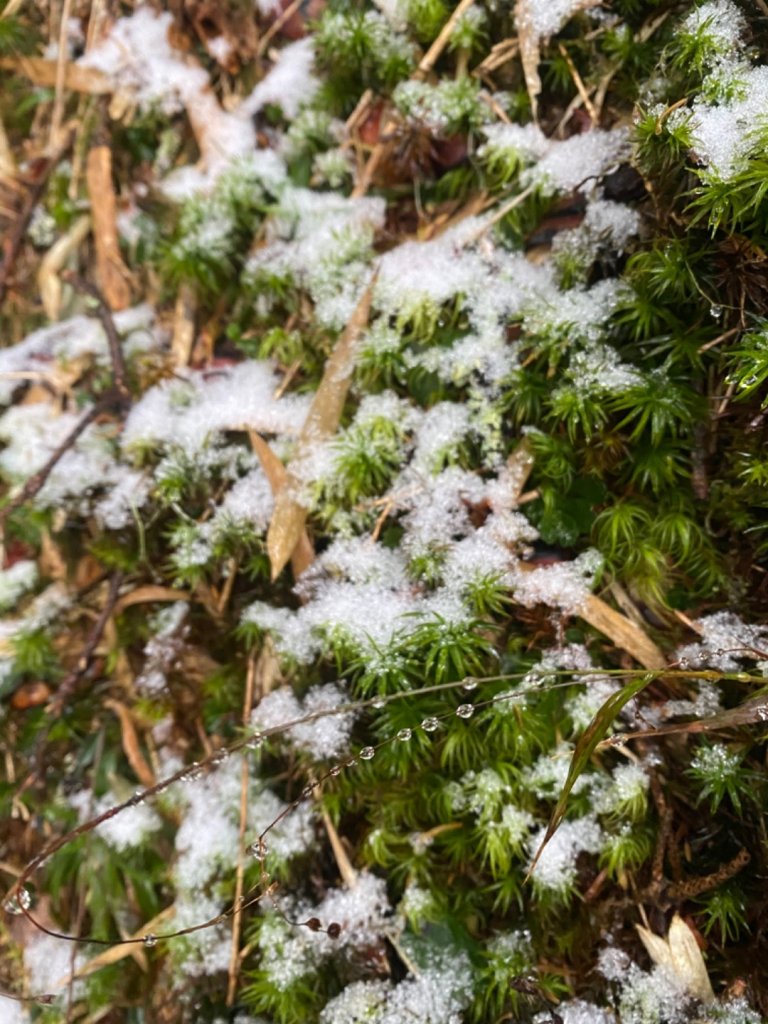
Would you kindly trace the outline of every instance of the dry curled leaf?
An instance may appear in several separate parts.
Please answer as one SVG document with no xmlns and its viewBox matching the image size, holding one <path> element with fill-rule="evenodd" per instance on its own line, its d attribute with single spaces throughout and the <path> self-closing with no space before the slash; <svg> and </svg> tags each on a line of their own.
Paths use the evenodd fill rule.
<svg viewBox="0 0 768 1024">
<path fill-rule="evenodd" d="M 338 426 L 351 381 L 358 342 L 368 322 L 375 276 L 365 290 L 326 364 L 321 382 L 316 392 L 299 438 L 294 461 L 298 463 L 309 456 L 312 448 L 334 434 Z M 276 497 L 275 505 L 267 536 L 267 543 L 272 579 L 276 579 L 291 557 L 299 542 L 306 523 L 307 509 L 297 498 L 301 483 L 289 469 L 284 483 Z"/>
<path fill-rule="evenodd" d="M 624 615 L 612 608 L 604 601 L 595 595 L 589 594 L 577 614 L 583 619 L 614 642 L 614 644 L 628 653 L 644 668 L 652 670 L 660 670 L 667 667 L 666 659 L 660 649 L 641 628 Z M 536 571 L 536 566 L 529 563 L 519 562 L 516 567 L 518 571 L 529 572 Z"/>
<path fill-rule="evenodd" d="M 656 935 L 640 925 L 635 926 L 640 938 L 654 963 L 664 968 L 672 974 L 686 992 L 703 1003 L 712 1003 L 715 997 L 702 954 L 693 932 L 683 919 L 676 913 L 670 925 L 666 939 Z"/>
<path fill-rule="evenodd" d="M 288 474 L 286 469 L 282 462 L 275 454 L 267 442 L 254 431 L 248 431 L 252 446 L 259 459 L 272 491 L 273 496 L 277 497 L 285 486 Z M 298 578 L 315 560 L 314 548 L 306 530 L 303 529 L 291 555 L 292 570 L 294 578 Z"/>
<path fill-rule="evenodd" d="M 147 788 L 154 786 L 156 779 L 141 751 L 136 729 L 131 712 L 125 705 L 118 701 L 111 699 L 104 701 L 104 706 L 114 712 L 120 719 L 122 744 L 126 757 L 137 778 Z"/>
</svg>

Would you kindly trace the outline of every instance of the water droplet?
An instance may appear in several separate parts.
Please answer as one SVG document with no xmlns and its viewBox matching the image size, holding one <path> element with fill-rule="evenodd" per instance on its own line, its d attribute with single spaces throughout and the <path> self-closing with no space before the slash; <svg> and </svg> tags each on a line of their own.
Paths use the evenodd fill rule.
<svg viewBox="0 0 768 1024">
<path fill-rule="evenodd" d="M 257 861 L 262 862 L 266 859 L 267 853 L 267 847 L 264 840 L 258 839 L 248 846 L 248 853 L 252 855 Z"/>
<path fill-rule="evenodd" d="M 7 913 L 14 915 L 21 915 L 25 910 L 29 910 L 32 904 L 32 899 L 30 891 L 25 887 L 23 887 L 5 901 L 3 908 Z"/>
<path fill-rule="evenodd" d="M 186 783 L 191 783 L 198 779 L 202 775 L 202 770 L 198 762 L 193 762 L 187 770 L 181 780 Z"/>
<path fill-rule="evenodd" d="M 359 755 L 362 760 L 371 760 L 375 755 L 375 751 L 374 747 L 370 746 L 366 746 L 360 750 Z"/>
<path fill-rule="evenodd" d="M 143 938 L 143 942 L 144 946 L 148 948 L 152 948 L 156 946 L 158 940 L 156 934 L 150 933 Z"/>
<path fill-rule="evenodd" d="M 378 710 L 384 707 L 387 701 L 383 698 L 379 697 L 374 699 L 373 699 L 371 703 L 371 707 Z"/>
<path fill-rule="evenodd" d="M 315 781 L 304 786 L 301 792 L 301 798 L 304 799 L 308 798 L 312 796 L 317 785 Z"/>
<path fill-rule="evenodd" d="M 219 765 L 225 762 L 229 758 L 230 754 L 228 750 L 222 747 L 214 753 L 211 759 L 211 765 Z"/>
<path fill-rule="evenodd" d="M 444 318 L 440 318 L 437 322 L 437 326 L 442 328 L 446 326 L 446 321 Z"/>
<path fill-rule="evenodd" d="M 467 677 L 461 684 L 461 689 L 466 692 L 470 692 L 478 688 L 479 682 L 478 678 L 472 677 Z"/>
<path fill-rule="evenodd" d="M 680 658 L 678 662 L 678 666 L 680 670 L 687 670 L 689 667 L 689 662 L 687 658 Z"/>
<path fill-rule="evenodd" d="M 345 764 L 346 769 L 347 768 L 354 768 L 357 764 L 358 763 L 356 758 L 352 758 L 348 760 L 347 760 Z"/>
<path fill-rule="evenodd" d="M 456 710 L 456 715 L 464 720 L 471 718 L 475 710 L 475 705 L 467 703 L 459 706 Z"/>
<path fill-rule="evenodd" d="M 341 773 L 342 769 L 342 765 L 333 765 L 329 771 L 329 775 L 333 777 L 337 777 Z"/>
<path fill-rule="evenodd" d="M 421 726 L 423 730 L 429 733 L 436 731 L 439 726 L 439 722 L 437 718 L 433 717 L 427 717 L 421 721 Z"/>
<path fill-rule="evenodd" d="M 723 307 L 717 304 L 713 304 L 710 308 L 709 312 L 713 319 L 721 319 L 723 312 Z"/>
<path fill-rule="evenodd" d="M 256 733 L 249 737 L 246 743 L 247 750 L 257 750 L 264 742 L 264 736 L 260 733 Z"/>
<path fill-rule="evenodd" d="M 751 375 L 742 381 L 742 387 L 749 387 L 757 383 L 759 379 L 757 375 Z"/>
<path fill-rule="evenodd" d="M 400 741 L 405 742 L 411 739 L 412 734 L 412 730 L 409 728 L 403 728 L 397 732 L 397 739 Z"/>
<path fill-rule="evenodd" d="M 726 653 L 725 649 L 721 648 L 717 648 L 715 652 L 716 656 L 722 656 Z"/>
</svg>

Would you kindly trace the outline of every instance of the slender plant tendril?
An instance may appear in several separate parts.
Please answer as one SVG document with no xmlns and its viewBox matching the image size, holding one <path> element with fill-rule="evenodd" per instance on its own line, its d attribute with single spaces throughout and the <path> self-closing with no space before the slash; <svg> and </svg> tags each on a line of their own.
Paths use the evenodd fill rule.
<svg viewBox="0 0 768 1024">
<path fill-rule="evenodd" d="M 219 914 L 195 925 L 162 934 L 149 933 L 132 938 L 113 940 L 66 934 L 47 927 L 33 916 L 27 882 L 44 863 L 67 845 L 128 809 L 155 797 L 181 781 L 193 781 L 209 770 L 215 770 L 229 755 L 250 749 L 297 726 L 324 718 L 367 709 L 379 710 L 389 704 L 415 696 L 454 691 L 471 692 L 484 683 L 529 679 L 538 673 L 536 667 L 527 672 L 479 677 L 467 676 L 460 680 L 348 703 L 329 709 L 323 709 L 278 725 L 251 733 L 180 770 L 149 788 L 138 791 L 125 801 L 110 808 L 50 842 L 26 865 L 6 895 L 3 906 L 7 913 L 21 914 L 40 932 L 63 941 L 103 946 L 140 945 L 151 948 L 158 944 L 212 927 L 267 899 L 286 922 L 295 927 L 305 927 L 314 932 L 323 931 L 334 939 L 340 935 L 340 926 L 332 922 L 325 926 L 315 917 L 301 922 L 291 920 L 281 909 L 277 896 L 279 883 L 268 876 L 265 866 L 268 834 L 326 783 L 363 761 L 372 760 L 378 750 L 410 738 L 411 730 L 403 730 L 374 744 L 364 746 L 307 783 L 298 797 L 288 804 L 248 846 L 248 851 L 262 864 L 259 882 Z M 428 734 L 434 733 L 444 722 L 458 718 L 468 720 L 478 711 L 520 698 L 588 683 L 575 677 L 596 675 L 596 669 L 547 669 L 540 671 L 542 678 L 567 674 L 568 681 L 527 687 L 471 703 L 462 703 L 456 708 L 424 719 L 420 728 Z M 689 669 L 686 659 L 679 659 L 667 668 L 646 672 L 629 669 L 599 669 L 599 674 L 619 679 L 644 675 L 651 682 L 659 678 L 690 679 L 765 684 L 765 679 L 745 672 L 729 673 L 713 670 Z M 48 994 L 21 997 L 2 991 L 2 997 L 48 1005 L 57 997 Z M 614 747 L 630 742 L 635 732 L 615 734 L 603 741 L 603 746 Z M 745 646 L 718 650 L 717 655 L 740 652 L 768 658 L 768 653 Z M 648 736 L 648 732 L 637 731 L 638 738 Z"/>
</svg>

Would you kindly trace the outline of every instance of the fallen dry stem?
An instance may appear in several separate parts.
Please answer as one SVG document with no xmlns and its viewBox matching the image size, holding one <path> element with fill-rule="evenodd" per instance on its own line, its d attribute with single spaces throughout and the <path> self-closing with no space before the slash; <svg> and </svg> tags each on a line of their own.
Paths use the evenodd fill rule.
<svg viewBox="0 0 768 1024">
<path fill-rule="evenodd" d="M 93 313 L 101 323 L 107 339 L 112 368 L 114 387 L 124 400 L 130 400 L 130 395 L 126 383 L 126 370 L 121 341 L 110 309 L 102 293 L 96 286 L 75 274 L 70 272 L 63 275 L 64 279 L 74 287 L 77 291 L 90 297 L 95 304 Z"/>
<path fill-rule="evenodd" d="M 242 916 L 241 911 L 244 883 L 244 841 L 247 828 L 249 768 L 247 756 L 243 756 L 241 763 L 241 781 L 238 838 L 238 854 L 235 883 L 235 891 L 233 904 L 231 950 L 226 1001 L 228 1006 L 232 1006 L 235 1000 L 240 963 L 239 951 Z M 243 727 L 247 730 L 250 726 L 250 717 L 254 699 L 254 691 L 256 671 L 256 657 L 252 652 L 248 661 L 242 716 Z"/>
<path fill-rule="evenodd" d="M 51 702 L 50 707 L 52 715 L 57 716 L 61 714 L 67 701 L 71 697 L 80 681 L 88 672 L 91 667 L 92 661 L 109 619 L 114 611 L 123 577 L 123 573 L 118 570 L 110 579 L 108 590 L 104 605 L 86 640 L 83 650 L 75 666 L 60 684 Z M 145 782 L 145 778 L 140 781 Z"/>
</svg>

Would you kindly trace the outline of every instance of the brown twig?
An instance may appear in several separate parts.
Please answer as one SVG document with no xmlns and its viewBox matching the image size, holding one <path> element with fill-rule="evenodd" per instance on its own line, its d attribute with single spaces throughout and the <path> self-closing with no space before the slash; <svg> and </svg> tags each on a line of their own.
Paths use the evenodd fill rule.
<svg viewBox="0 0 768 1024">
<path fill-rule="evenodd" d="M 82 417 L 70 433 L 54 451 L 44 466 L 29 478 L 17 495 L 0 510 L 0 529 L 13 512 L 37 495 L 44 485 L 50 474 L 61 459 L 73 446 L 77 440 L 94 420 L 101 414 L 105 407 L 105 402 L 99 402 L 90 408 Z"/>
<path fill-rule="evenodd" d="M 101 611 L 88 636 L 82 652 L 75 666 L 60 684 L 52 701 L 50 707 L 52 714 L 60 715 L 67 700 L 73 693 L 78 683 L 89 671 L 97 647 L 101 639 L 108 621 L 114 610 L 123 578 L 123 573 L 118 570 L 110 579 L 108 591 L 104 606 Z"/>
<path fill-rule="evenodd" d="M 112 367 L 114 387 L 124 400 L 130 400 L 130 395 L 126 383 L 126 373 L 124 357 L 120 338 L 115 325 L 112 313 L 100 290 L 94 285 L 73 272 L 67 272 L 61 276 L 76 289 L 75 290 L 90 297 L 95 302 L 94 314 L 101 323 L 107 339 Z"/>
<path fill-rule="evenodd" d="M 242 916 L 241 911 L 244 883 L 244 841 L 247 828 L 249 767 L 247 756 L 243 756 L 241 764 L 241 783 L 238 840 L 238 857 L 235 882 L 235 892 L 233 904 L 231 952 L 228 976 L 227 1006 L 233 1006 L 236 997 L 240 961 L 239 950 Z M 253 705 L 256 670 L 256 656 L 252 653 L 248 661 L 242 717 L 244 728 L 249 729 L 251 710 Z"/>
<path fill-rule="evenodd" d="M 751 856 L 747 848 L 742 848 L 731 861 L 724 864 L 716 871 L 708 875 L 695 877 L 679 882 L 671 886 L 667 892 L 673 900 L 692 899 L 728 881 L 743 869 L 751 861 Z"/>
</svg>

